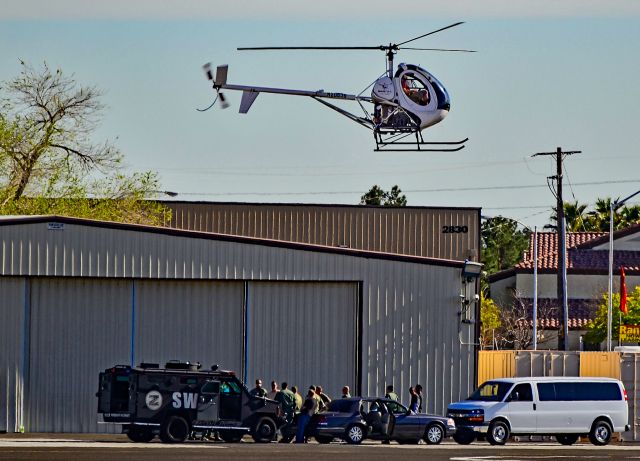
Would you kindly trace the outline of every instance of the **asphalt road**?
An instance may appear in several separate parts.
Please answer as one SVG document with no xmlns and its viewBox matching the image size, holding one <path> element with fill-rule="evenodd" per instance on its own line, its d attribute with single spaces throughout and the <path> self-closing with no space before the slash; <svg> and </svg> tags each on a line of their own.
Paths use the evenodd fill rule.
<svg viewBox="0 0 640 461">
<path fill-rule="evenodd" d="M 596 447 L 589 444 L 579 444 L 567 447 L 552 443 L 513 443 L 497 448 L 484 443 L 477 443 L 467 446 L 458 445 L 452 442 L 446 442 L 438 446 L 418 445 L 411 446 L 394 444 L 385 445 L 375 442 L 366 442 L 359 446 L 352 446 L 342 443 L 323 445 L 312 443 L 302 445 L 273 443 L 269 444 L 257 444 L 247 441 L 236 444 L 205 442 L 189 442 L 179 445 L 166 445 L 156 441 L 146 444 L 133 444 L 122 435 L 66 434 L 0 434 L 0 460 L 105 461 L 117 461 L 133 459 L 154 461 L 231 459 L 248 461 L 270 459 L 281 461 L 296 460 L 313 460 L 386 461 L 397 459 L 404 461 L 418 460 L 423 461 L 545 461 L 559 459 L 563 461 L 612 460 L 640 460 L 640 445 L 610 445 L 606 447 Z"/>
</svg>

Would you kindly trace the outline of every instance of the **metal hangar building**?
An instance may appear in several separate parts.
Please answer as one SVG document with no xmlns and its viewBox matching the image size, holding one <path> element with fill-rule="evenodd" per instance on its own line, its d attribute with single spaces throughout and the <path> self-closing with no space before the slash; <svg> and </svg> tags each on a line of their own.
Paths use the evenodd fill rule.
<svg viewBox="0 0 640 461">
<path fill-rule="evenodd" d="M 381 395 L 387 384 L 394 384 L 404 402 L 408 399 L 408 387 L 420 382 L 425 388 L 426 411 L 443 414 L 448 403 L 466 397 L 475 384 L 476 315 L 463 307 L 473 305 L 478 285 L 461 276 L 464 263 L 460 258 L 428 257 L 267 238 L 161 227 L 141 226 L 53 216 L 0 217 L 0 431 L 57 432 L 102 432 L 115 430 L 97 422 L 97 373 L 115 364 L 162 363 L 172 359 L 200 361 L 206 368 L 213 364 L 236 371 L 249 387 L 255 379 L 286 381 L 305 391 L 310 384 L 321 384 L 331 396 L 338 396 L 343 385 L 348 385 L 359 395 Z M 480 209 L 449 209 L 450 217 L 425 232 L 416 225 L 406 235 L 419 232 L 434 241 L 440 240 L 460 254 L 478 254 Z M 444 232 L 452 219 L 468 232 Z M 397 211 L 379 209 L 375 212 L 390 216 Z M 405 213 L 424 213 L 418 207 Z"/>
</svg>

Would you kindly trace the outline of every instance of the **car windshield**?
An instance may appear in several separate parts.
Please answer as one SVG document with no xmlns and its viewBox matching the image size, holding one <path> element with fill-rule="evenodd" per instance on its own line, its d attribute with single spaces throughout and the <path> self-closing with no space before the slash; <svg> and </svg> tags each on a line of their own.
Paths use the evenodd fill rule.
<svg viewBox="0 0 640 461">
<path fill-rule="evenodd" d="M 513 385 L 512 383 L 496 381 L 489 381 L 484 383 L 474 392 L 466 400 L 475 401 L 481 401 L 498 402 L 503 400 L 506 394 Z"/>
</svg>

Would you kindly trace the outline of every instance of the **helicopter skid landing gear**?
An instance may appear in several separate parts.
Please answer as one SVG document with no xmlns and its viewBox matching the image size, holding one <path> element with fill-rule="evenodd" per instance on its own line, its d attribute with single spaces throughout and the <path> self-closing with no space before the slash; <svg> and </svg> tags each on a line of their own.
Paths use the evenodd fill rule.
<svg viewBox="0 0 640 461">
<path fill-rule="evenodd" d="M 374 136 L 376 144 L 374 151 L 378 152 L 383 151 L 412 151 L 435 152 L 454 152 L 459 151 L 465 147 L 464 143 L 469 140 L 466 138 L 460 141 L 438 142 L 425 142 L 420 131 L 413 130 L 409 131 L 396 130 L 388 131 L 374 130 Z M 415 135 L 415 141 L 410 141 L 406 139 L 413 134 Z"/>
</svg>

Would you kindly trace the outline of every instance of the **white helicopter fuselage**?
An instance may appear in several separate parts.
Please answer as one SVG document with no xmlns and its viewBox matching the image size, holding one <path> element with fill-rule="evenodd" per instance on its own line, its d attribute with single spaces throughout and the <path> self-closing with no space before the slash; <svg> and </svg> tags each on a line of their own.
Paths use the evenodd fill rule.
<svg viewBox="0 0 640 461">
<path fill-rule="evenodd" d="M 436 124 L 443 120 L 448 115 L 450 108 L 450 98 L 444 86 L 430 73 L 424 69 L 414 65 L 401 63 L 398 67 L 393 77 L 386 75 L 379 78 L 375 83 L 372 89 L 371 97 L 374 103 L 381 106 L 381 115 L 383 123 L 393 124 L 404 123 L 385 119 L 385 115 L 393 113 L 395 108 L 401 108 L 411 120 L 420 130 Z"/>
</svg>

